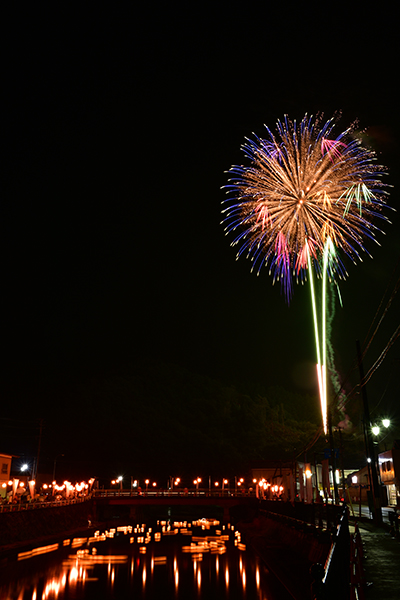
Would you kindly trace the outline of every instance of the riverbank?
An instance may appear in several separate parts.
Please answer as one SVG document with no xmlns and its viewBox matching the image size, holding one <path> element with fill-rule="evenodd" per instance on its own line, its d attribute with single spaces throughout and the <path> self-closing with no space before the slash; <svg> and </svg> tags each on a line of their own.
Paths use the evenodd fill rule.
<svg viewBox="0 0 400 600">
<path fill-rule="evenodd" d="M 21 511 L 9 513 L 0 513 L 0 564 L 6 562 L 9 557 L 14 558 L 27 547 L 46 545 L 52 543 L 63 535 L 69 535 L 73 532 L 87 531 L 92 512 L 92 502 L 89 500 L 78 504 L 63 506 L 55 506 L 26 511 Z"/>
</svg>

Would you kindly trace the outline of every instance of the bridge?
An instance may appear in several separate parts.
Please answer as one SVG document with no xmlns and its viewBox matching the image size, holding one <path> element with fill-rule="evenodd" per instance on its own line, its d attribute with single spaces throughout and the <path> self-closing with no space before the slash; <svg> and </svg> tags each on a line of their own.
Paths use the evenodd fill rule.
<svg viewBox="0 0 400 600">
<path fill-rule="evenodd" d="M 108 507 L 129 507 L 130 516 L 134 516 L 141 512 L 140 510 L 150 506 L 155 507 L 218 507 L 223 509 L 223 515 L 224 521 L 228 521 L 230 517 L 230 509 L 236 507 L 241 506 L 248 509 L 256 510 L 259 504 L 259 501 L 254 494 L 245 494 L 241 492 L 213 492 L 206 490 L 192 489 L 178 492 L 174 490 L 158 491 L 145 491 L 139 492 L 132 490 L 117 490 L 94 490 L 92 494 L 93 506 L 95 520 Z"/>
</svg>

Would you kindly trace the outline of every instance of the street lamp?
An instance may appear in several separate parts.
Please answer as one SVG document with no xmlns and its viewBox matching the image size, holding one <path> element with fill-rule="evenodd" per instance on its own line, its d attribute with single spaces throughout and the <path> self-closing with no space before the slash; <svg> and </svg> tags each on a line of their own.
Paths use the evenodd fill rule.
<svg viewBox="0 0 400 600">
<path fill-rule="evenodd" d="M 23 473 L 27 476 L 27 480 L 28 480 L 31 474 L 31 471 L 30 466 L 26 463 L 25 463 L 21 466 L 20 471 Z"/>
<path fill-rule="evenodd" d="M 379 435 L 380 431 L 380 426 L 377 424 L 375 424 L 372 428 L 372 433 L 375 435 Z M 383 419 L 382 418 L 381 423 L 385 429 L 388 429 L 390 426 L 390 420 L 388 419 Z"/>
<path fill-rule="evenodd" d="M 198 491 L 198 487 L 200 482 L 202 481 L 200 477 L 196 477 L 198 478 L 193 481 L 193 482 L 196 486 L 196 494 Z"/>
<path fill-rule="evenodd" d="M 379 424 L 377 422 L 371 427 L 371 431 L 374 436 L 377 437 L 379 436 L 381 432 L 381 428 Z M 384 430 L 388 430 L 391 424 L 389 419 L 385 418 L 380 420 L 380 422 L 384 429 Z M 385 435 L 376 441 L 374 441 L 374 444 L 378 446 L 381 441 L 383 441 L 388 434 L 388 431 Z M 385 451 L 386 449 L 386 443 L 385 445 Z M 382 432 L 385 433 L 385 431 Z"/>
</svg>

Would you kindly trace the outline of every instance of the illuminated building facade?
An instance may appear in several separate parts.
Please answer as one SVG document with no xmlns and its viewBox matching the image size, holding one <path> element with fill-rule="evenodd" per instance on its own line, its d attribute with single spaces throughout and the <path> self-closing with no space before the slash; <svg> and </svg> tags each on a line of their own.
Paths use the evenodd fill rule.
<svg viewBox="0 0 400 600">
<path fill-rule="evenodd" d="M 387 497 L 389 506 L 400 506 L 400 444 L 396 443 L 392 449 L 378 454 L 378 458 L 379 472 L 382 484 L 386 485 Z"/>
<path fill-rule="evenodd" d="M 12 455 L 4 454 L 0 453 L 0 495 L 2 498 L 6 498 L 7 489 L 7 485 L 10 478 Z"/>
</svg>

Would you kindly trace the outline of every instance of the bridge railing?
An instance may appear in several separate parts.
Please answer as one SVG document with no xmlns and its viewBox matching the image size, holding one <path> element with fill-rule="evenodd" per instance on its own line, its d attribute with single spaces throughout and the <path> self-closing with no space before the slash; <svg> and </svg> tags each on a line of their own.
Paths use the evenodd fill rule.
<svg viewBox="0 0 400 600">
<path fill-rule="evenodd" d="M 164 496 L 171 497 L 190 496 L 225 497 L 255 497 L 255 492 L 247 490 L 219 490 L 217 491 L 204 488 L 199 489 L 193 488 L 186 488 L 182 490 L 142 490 L 140 491 L 136 489 L 129 490 L 123 489 L 101 489 L 93 490 L 92 494 L 96 497 L 136 497 L 145 496 L 155 497 Z"/>
<path fill-rule="evenodd" d="M 47 508 L 51 507 L 75 504 L 81 503 L 91 499 L 92 495 L 84 495 L 86 496 L 57 500 L 52 500 L 28 502 L 6 503 L 0 503 L 0 513 L 9 512 L 16 512 L 28 510 L 34 510 L 43 508 Z"/>
</svg>

